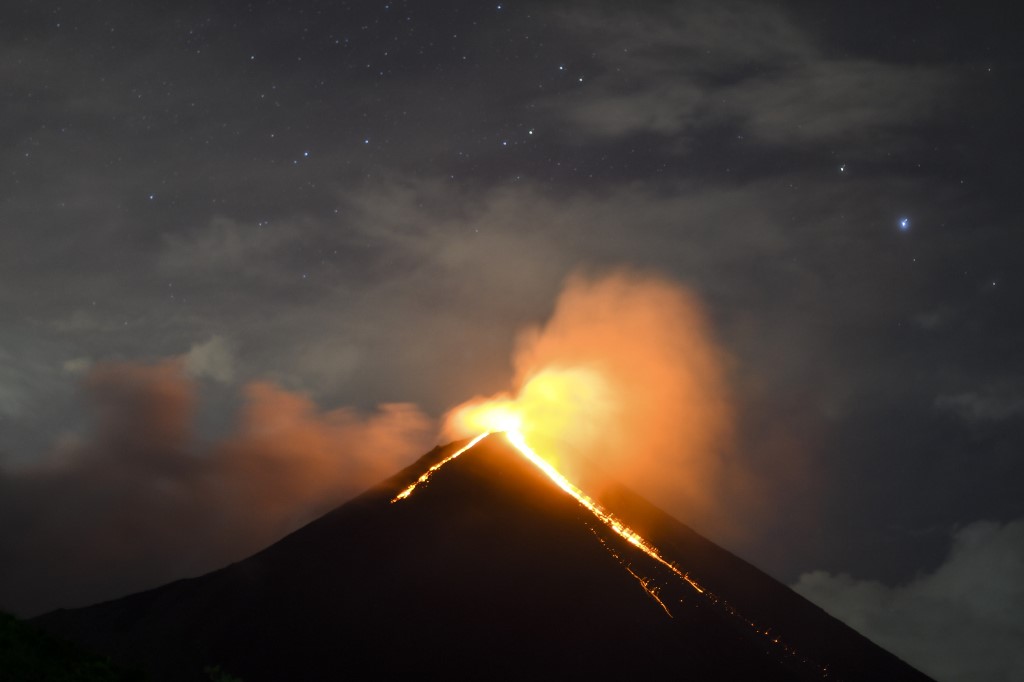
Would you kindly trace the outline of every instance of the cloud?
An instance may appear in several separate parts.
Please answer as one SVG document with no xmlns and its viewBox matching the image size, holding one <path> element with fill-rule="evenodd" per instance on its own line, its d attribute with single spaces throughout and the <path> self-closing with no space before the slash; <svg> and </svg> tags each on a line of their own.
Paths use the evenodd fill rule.
<svg viewBox="0 0 1024 682">
<path fill-rule="evenodd" d="M 66 373 L 74 375 L 80 375 L 85 374 L 94 362 L 89 357 L 78 357 L 66 360 L 62 365 L 62 369 Z"/>
<path fill-rule="evenodd" d="M 751 133 L 763 140 L 775 143 L 790 144 L 805 141 L 823 141 L 843 138 L 874 139 L 881 131 L 923 120 L 934 113 L 936 105 L 941 102 L 948 77 L 937 70 L 921 67 L 897 66 L 862 60 L 821 60 L 788 70 L 782 74 L 759 76 L 724 90 L 721 97 L 726 103 L 717 108 L 716 115 L 728 117 L 731 113 Z"/>
<path fill-rule="evenodd" d="M 99 321 L 94 313 L 89 310 L 83 309 L 78 309 L 60 318 L 53 320 L 51 324 L 54 329 L 61 333 L 77 333 L 94 331 L 103 329 L 104 325 Z"/>
<path fill-rule="evenodd" d="M 1009 682 L 1024 679 L 1024 653 L 1019 645 L 1024 636 L 1024 518 L 1007 523 L 977 522 L 956 530 L 948 556 L 938 568 L 903 585 L 891 587 L 876 582 L 820 571 L 803 574 L 792 588 L 890 651 L 942 682 Z"/>
<path fill-rule="evenodd" d="M 659 11 L 585 9 L 560 14 L 565 27 L 604 47 L 595 56 L 600 70 L 578 87 L 546 99 L 541 105 L 555 116 L 569 121 L 576 133 L 600 139 L 647 133 L 692 139 L 708 126 L 733 123 L 750 136 L 775 144 L 871 138 L 884 130 L 931 117 L 948 90 L 951 78 L 938 69 L 828 56 L 780 9 L 752 3 L 693 3 L 667 5 Z"/>
<path fill-rule="evenodd" d="M 0 607 L 27 614 L 59 606 L 79 605 L 211 570 L 257 550 L 397 470 L 430 447 L 433 423 L 409 404 L 385 404 L 367 415 L 346 407 L 323 412 L 306 397 L 267 383 L 251 383 L 244 388 L 244 404 L 232 432 L 210 445 L 198 442 L 193 429 L 197 389 L 180 358 L 155 364 L 109 363 L 96 365 L 84 379 L 85 395 L 95 414 L 92 433 L 64 440 L 45 462 L 15 471 L 0 471 Z"/>
<path fill-rule="evenodd" d="M 964 393 L 938 396 L 935 400 L 935 405 L 938 409 L 952 412 L 969 422 L 1000 421 L 1024 414 L 1024 399 L 1012 395 L 991 393 L 967 392 Z"/>
<path fill-rule="evenodd" d="M 234 363 L 234 358 L 231 344 L 222 336 L 214 335 L 207 341 L 193 345 L 187 353 L 183 356 L 184 368 L 189 375 L 196 378 L 207 377 L 222 383 L 229 383 L 233 380 L 235 372 Z"/>
<path fill-rule="evenodd" d="M 0 345 L 0 418 L 21 419 L 31 414 L 38 404 L 41 394 L 53 388 L 55 369 L 44 361 L 25 352 L 25 346 L 9 351 Z"/>
<path fill-rule="evenodd" d="M 25 400 L 23 393 L 14 387 L 0 382 L 0 415 L 11 417 L 18 417 L 22 412 L 22 406 Z"/>
<path fill-rule="evenodd" d="M 923 330 L 930 331 L 935 331 L 947 326 L 956 316 L 956 312 L 950 306 L 944 306 L 939 308 L 916 314 L 912 317 L 912 321 Z"/>
<path fill-rule="evenodd" d="M 279 252 L 290 244 L 294 247 L 294 240 L 303 238 L 304 231 L 298 224 L 274 225 L 272 230 L 267 223 L 248 223 L 221 216 L 215 216 L 203 227 L 186 234 L 167 233 L 163 238 L 163 248 L 159 256 L 159 266 L 166 273 L 197 272 L 207 274 L 228 273 L 258 276 L 265 273 L 266 267 Z"/>
</svg>

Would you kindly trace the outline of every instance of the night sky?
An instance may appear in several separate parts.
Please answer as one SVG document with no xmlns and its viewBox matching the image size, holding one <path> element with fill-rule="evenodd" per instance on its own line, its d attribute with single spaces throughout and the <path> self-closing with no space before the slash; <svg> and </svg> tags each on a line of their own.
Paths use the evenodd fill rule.
<svg viewBox="0 0 1024 682">
<path fill-rule="evenodd" d="M 624 3 L 434 2 L 97 2 L 82 4 L 14 0 L 0 12 L 0 607 L 23 616 L 112 597 L 238 560 L 408 463 L 437 443 L 439 419 L 455 403 L 507 388 L 518 331 L 548 318 L 568 276 L 624 268 L 670 279 L 699 299 L 727 363 L 736 423 L 734 454 L 759 480 L 759 503 L 735 503 L 741 533 L 722 538 L 708 524 L 694 526 L 939 679 L 1008 680 L 1024 677 L 1024 457 L 1024 242 L 1019 211 L 1023 56 L 1017 27 L 997 4 L 652 2 L 627 11 Z"/>
</svg>

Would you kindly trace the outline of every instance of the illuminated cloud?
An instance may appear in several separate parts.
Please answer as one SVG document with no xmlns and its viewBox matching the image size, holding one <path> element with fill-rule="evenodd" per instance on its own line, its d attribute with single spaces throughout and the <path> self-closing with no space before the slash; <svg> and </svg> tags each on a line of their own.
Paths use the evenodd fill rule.
<svg viewBox="0 0 1024 682">
<path fill-rule="evenodd" d="M 64 439 L 47 461 L 17 472 L 0 470 L 0 608 L 25 614 L 59 606 L 79 605 L 213 569 L 250 554 L 389 475 L 427 449 L 432 442 L 433 424 L 415 406 L 387 403 L 368 415 L 349 408 L 320 411 L 308 397 L 267 383 L 251 383 L 244 388 L 244 405 L 231 433 L 211 444 L 200 443 L 193 430 L 197 388 L 180 358 L 155 364 L 111 363 L 95 365 L 85 379 L 86 397 L 96 414 L 91 434 Z"/>
</svg>

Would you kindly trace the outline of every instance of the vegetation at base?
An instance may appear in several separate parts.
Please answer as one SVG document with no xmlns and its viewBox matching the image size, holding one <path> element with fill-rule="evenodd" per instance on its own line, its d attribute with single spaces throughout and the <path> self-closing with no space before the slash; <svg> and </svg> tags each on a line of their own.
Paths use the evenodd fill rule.
<svg viewBox="0 0 1024 682">
<path fill-rule="evenodd" d="M 146 679 L 142 673 L 123 669 L 115 665 L 108 659 L 85 652 L 76 646 L 38 630 L 8 614 L 0 612 L 0 680 L 13 682 L 138 682 Z"/>
<path fill-rule="evenodd" d="M 232 675 L 222 670 L 220 666 L 207 666 L 204 671 L 211 682 L 242 682 L 241 678 Z"/>
</svg>

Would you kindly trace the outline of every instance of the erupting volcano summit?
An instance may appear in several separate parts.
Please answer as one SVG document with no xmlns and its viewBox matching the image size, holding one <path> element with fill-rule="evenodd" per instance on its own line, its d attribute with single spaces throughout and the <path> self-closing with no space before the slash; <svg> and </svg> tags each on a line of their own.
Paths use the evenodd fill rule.
<svg viewBox="0 0 1024 682">
<path fill-rule="evenodd" d="M 244 680 L 333 679 L 369 670 L 382 675 L 434 673 L 452 677 L 646 677 L 656 675 L 704 679 L 813 680 L 923 680 L 927 678 L 750 565 L 717 546 L 622 487 L 606 488 L 594 499 L 563 478 L 514 432 L 489 434 L 436 449 L 394 477 L 248 559 L 206 575 L 84 609 L 54 612 L 36 620 L 39 625 L 150 673 L 157 680 L 203 679 L 203 669 L 214 664 Z"/>
</svg>

